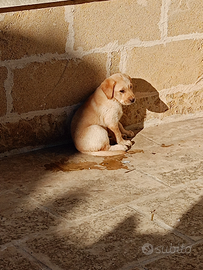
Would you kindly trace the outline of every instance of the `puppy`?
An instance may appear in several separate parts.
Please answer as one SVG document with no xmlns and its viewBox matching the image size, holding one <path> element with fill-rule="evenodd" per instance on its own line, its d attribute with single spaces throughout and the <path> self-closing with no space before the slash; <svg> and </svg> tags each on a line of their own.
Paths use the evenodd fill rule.
<svg viewBox="0 0 203 270">
<path fill-rule="evenodd" d="M 124 74 L 117 73 L 104 80 L 96 90 L 80 108 L 76 112 L 72 120 L 71 127 L 71 133 L 76 149 L 83 153 L 99 156 L 111 156 L 121 154 L 128 150 L 132 145 L 132 141 L 123 139 L 122 135 L 132 138 L 135 134 L 131 131 L 126 131 L 119 121 L 123 114 L 122 105 L 129 105 L 135 102 L 135 96 L 133 92 L 133 86 L 130 77 Z M 108 130 L 114 133 L 117 144 L 113 145 L 110 145 Z"/>
</svg>

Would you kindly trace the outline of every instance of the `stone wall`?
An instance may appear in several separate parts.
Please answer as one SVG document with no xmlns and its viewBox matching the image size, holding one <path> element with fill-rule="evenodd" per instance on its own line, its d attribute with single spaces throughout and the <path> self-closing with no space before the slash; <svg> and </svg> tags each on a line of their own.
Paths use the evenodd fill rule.
<svg viewBox="0 0 203 270">
<path fill-rule="evenodd" d="M 119 0 L 95 1 L 71 1 L 65 6 L 0 13 L 0 148 L 0 152 L 5 152 L 15 149 L 27 150 L 52 144 L 62 143 L 70 139 L 69 130 L 69 125 L 73 112 L 84 99 L 107 77 L 113 73 L 120 71 L 129 74 L 133 79 L 135 92 L 137 99 L 135 104 L 124 109 L 123 124 L 138 127 L 143 127 L 145 123 L 158 123 L 179 117 L 201 115 L 203 111 L 203 0 Z"/>
</svg>

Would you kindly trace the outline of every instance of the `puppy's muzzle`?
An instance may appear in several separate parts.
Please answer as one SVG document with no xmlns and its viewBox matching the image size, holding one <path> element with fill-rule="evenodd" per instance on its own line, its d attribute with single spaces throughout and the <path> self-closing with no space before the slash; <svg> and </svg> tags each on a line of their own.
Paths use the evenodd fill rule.
<svg viewBox="0 0 203 270">
<path fill-rule="evenodd" d="M 133 97 L 129 99 L 131 103 L 134 103 L 135 102 L 135 98 Z"/>
</svg>

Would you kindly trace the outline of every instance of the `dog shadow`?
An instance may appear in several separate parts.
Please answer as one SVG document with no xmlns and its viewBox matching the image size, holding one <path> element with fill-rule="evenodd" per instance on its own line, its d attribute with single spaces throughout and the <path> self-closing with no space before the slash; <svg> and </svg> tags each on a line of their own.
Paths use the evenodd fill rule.
<svg viewBox="0 0 203 270">
<path fill-rule="evenodd" d="M 123 107 L 123 115 L 121 119 L 121 123 L 125 126 L 132 126 L 133 124 L 133 129 L 135 133 L 136 134 L 140 132 L 144 127 L 144 122 L 147 114 L 147 110 L 151 112 L 159 113 L 163 113 L 167 111 L 169 109 L 167 105 L 159 98 L 159 93 L 150 83 L 143 79 L 139 78 L 132 78 L 132 80 L 134 92 L 136 99 L 135 103 L 129 106 L 127 106 Z"/>
</svg>

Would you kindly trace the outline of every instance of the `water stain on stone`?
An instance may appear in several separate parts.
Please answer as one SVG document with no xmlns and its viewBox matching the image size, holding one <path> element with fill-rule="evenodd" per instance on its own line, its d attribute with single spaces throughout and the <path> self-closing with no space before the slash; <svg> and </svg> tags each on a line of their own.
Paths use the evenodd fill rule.
<svg viewBox="0 0 203 270">
<path fill-rule="evenodd" d="M 163 144 L 161 144 L 161 147 L 170 147 L 175 145 L 173 144 L 167 145 Z"/>
<path fill-rule="evenodd" d="M 61 171 L 65 172 L 70 171 L 76 171 L 92 169 L 100 169 L 97 163 L 95 162 L 89 162 L 87 161 L 83 162 L 73 163 L 69 161 L 66 161 L 62 160 L 60 161 L 44 165 L 46 169 L 54 172 Z"/>
<path fill-rule="evenodd" d="M 140 153 L 144 153 L 144 150 L 140 149 L 133 149 L 135 150 L 130 150 L 126 153 L 129 154 L 133 154 Z"/>
<path fill-rule="evenodd" d="M 122 159 L 125 157 L 122 155 L 120 155 L 113 158 L 114 157 L 105 157 L 103 161 L 99 164 L 103 167 L 103 169 L 111 170 L 115 170 L 123 168 L 124 169 L 128 169 L 128 167 L 124 164 L 122 163 Z"/>
<path fill-rule="evenodd" d="M 77 162 L 73 161 L 70 160 L 72 159 L 65 158 L 60 160 L 60 161 L 47 164 L 44 165 L 46 170 L 49 170 L 55 172 L 61 171 L 65 172 L 72 171 L 89 170 L 92 169 L 103 170 L 107 170 L 128 169 L 127 163 L 121 161 L 126 157 L 125 155 L 127 154 L 144 153 L 144 151 L 139 149 L 135 149 L 137 150 L 131 150 L 129 151 L 125 154 L 111 157 L 105 157 L 102 162 L 84 161 Z"/>
<path fill-rule="evenodd" d="M 86 161 L 82 162 L 78 162 L 74 163 L 65 161 L 65 162 L 62 160 L 58 162 L 47 164 L 45 164 L 45 166 L 46 170 L 50 170 L 54 172 L 61 171 L 65 172 L 72 171 L 88 170 L 92 169 L 105 170 L 103 169 L 111 170 L 115 170 L 123 168 L 124 169 L 128 169 L 128 167 L 121 162 L 123 158 L 123 155 L 122 157 L 112 158 L 108 157 L 104 158 L 103 162 L 99 163 Z"/>
</svg>

